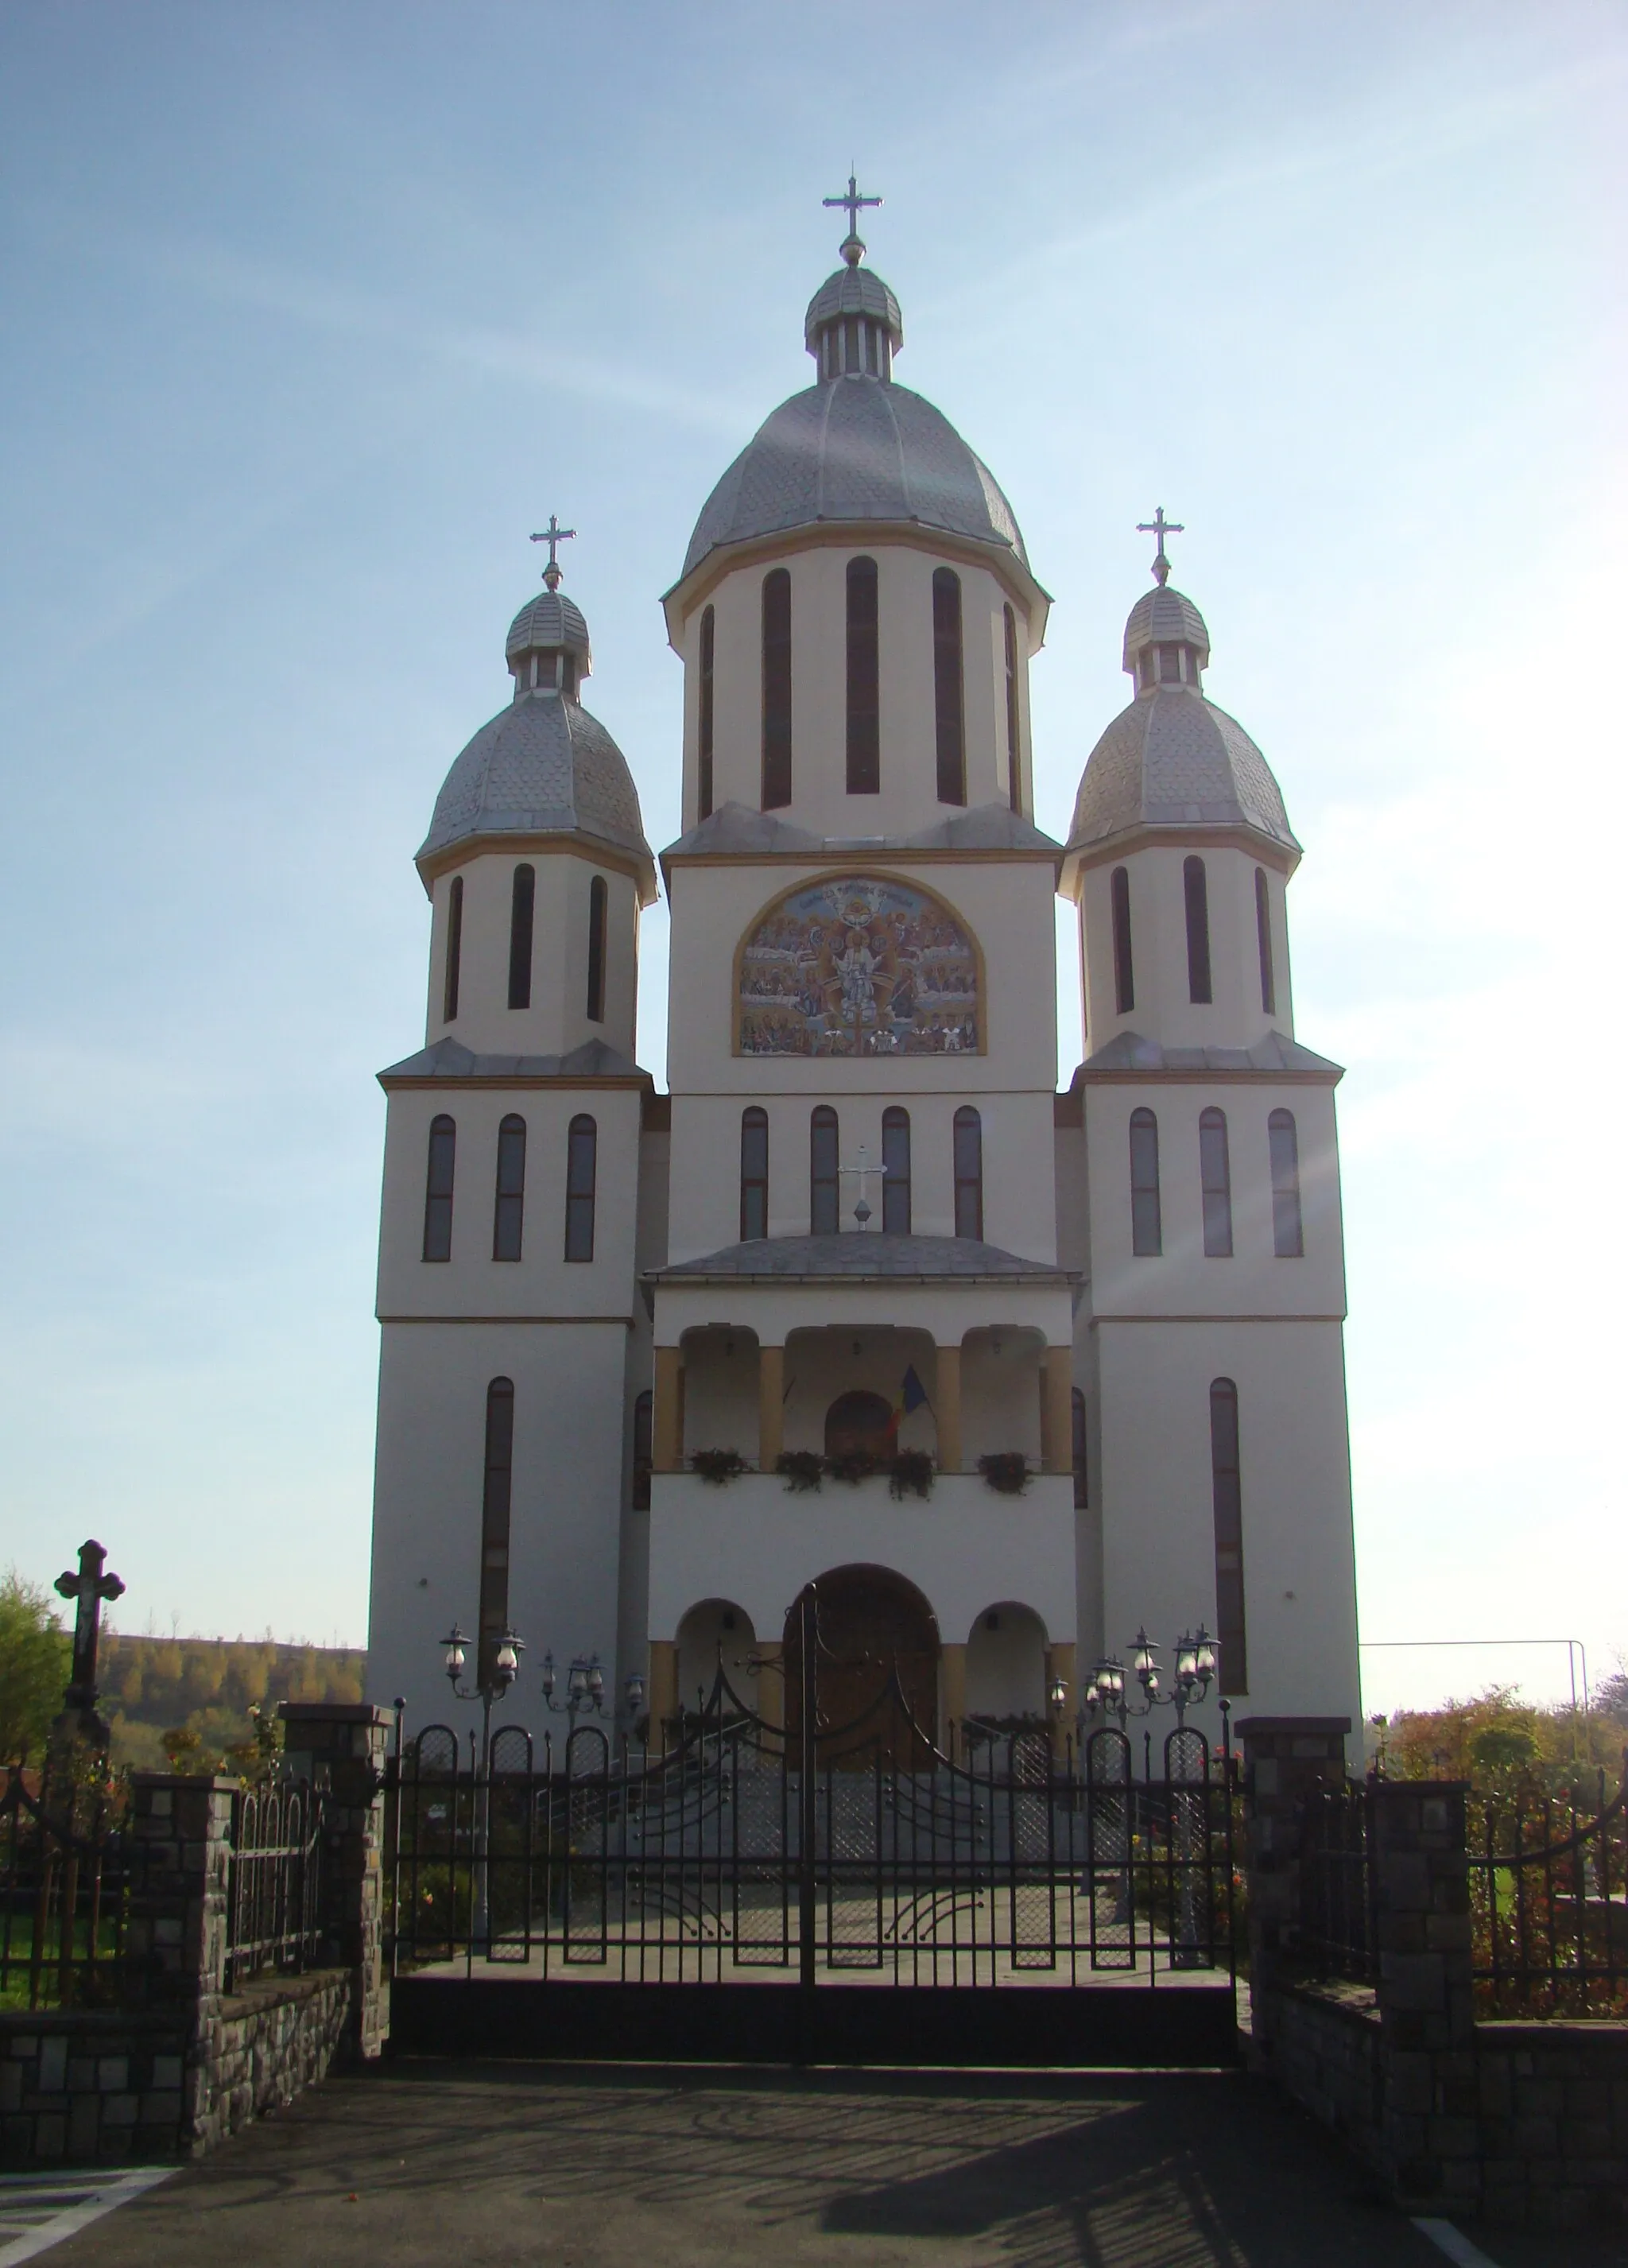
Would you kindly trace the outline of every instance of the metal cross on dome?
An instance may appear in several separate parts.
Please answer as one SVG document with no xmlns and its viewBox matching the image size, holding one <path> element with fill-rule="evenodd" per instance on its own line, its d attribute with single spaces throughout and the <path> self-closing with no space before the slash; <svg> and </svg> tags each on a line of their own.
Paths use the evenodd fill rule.
<svg viewBox="0 0 1628 2268">
<path fill-rule="evenodd" d="M 866 1197 L 866 1181 L 871 1176 L 884 1177 L 888 1171 L 887 1166 L 872 1163 L 867 1148 L 860 1145 L 854 1165 L 838 1167 L 841 1176 L 856 1178 L 858 1185 L 853 1216 L 859 1232 L 865 1233 L 873 1216 Z"/>
<path fill-rule="evenodd" d="M 1157 550 L 1152 571 L 1161 589 L 1167 584 L 1171 567 L 1165 553 L 1164 542 L 1167 534 L 1185 532 L 1182 524 L 1167 522 L 1161 504 L 1157 508 L 1153 522 L 1138 524 L 1138 533 L 1155 533 L 1157 539 Z"/>
<path fill-rule="evenodd" d="M 548 563 L 543 574 L 544 583 L 550 592 L 556 590 L 564 576 L 557 561 L 557 549 L 560 542 L 575 539 L 577 532 L 573 529 L 561 528 L 556 515 L 551 513 L 548 527 L 544 532 L 532 534 L 529 540 L 534 542 L 547 542 L 549 548 Z"/>
<path fill-rule="evenodd" d="M 845 195 L 822 198 L 824 207 L 845 209 L 849 217 L 849 234 L 840 248 L 842 257 L 851 266 L 856 265 L 866 248 L 858 234 L 858 218 L 861 210 L 880 206 L 884 200 L 880 196 L 866 196 L 858 192 L 856 173 L 851 171 Z"/>
</svg>

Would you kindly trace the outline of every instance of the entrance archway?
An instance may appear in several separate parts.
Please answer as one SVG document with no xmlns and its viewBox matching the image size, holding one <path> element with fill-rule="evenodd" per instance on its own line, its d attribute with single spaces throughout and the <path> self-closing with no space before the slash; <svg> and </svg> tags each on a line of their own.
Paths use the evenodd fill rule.
<svg viewBox="0 0 1628 2268">
<path fill-rule="evenodd" d="M 909 1580 L 885 1567 L 860 1565 L 829 1571 L 807 1587 L 787 1617 L 785 1632 L 788 1736 L 794 1745 L 800 1738 L 803 1600 L 812 1596 L 815 1614 L 818 1762 L 863 1767 L 878 1755 L 906 1770 L 929 1769 L 936 1732 L 939 1634 L 930 1603 Z M 895 1674 L 904 1703 L 884 1697 Z"/>
<path fill-rule="evenodd" d="M 829 1407 L 825 1421 L 825 1454 L 829 1457 L 871 1456 L 881 1461 L 892 1447 L 893 1409 L 880 1395 L 864 1389 L 854 1389 L 839 1395 Z"/>
</svg>

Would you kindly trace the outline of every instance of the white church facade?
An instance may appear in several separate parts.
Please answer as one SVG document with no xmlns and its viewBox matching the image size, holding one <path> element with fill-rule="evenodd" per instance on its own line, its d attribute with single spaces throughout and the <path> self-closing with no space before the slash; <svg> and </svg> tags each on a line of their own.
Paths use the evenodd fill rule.
<svg viewBox="0 0 1628 2268">
<path fill-rule="evenodd" d="M 596 1665 L 608 1712 L 670 1727 L 725 1662 L 735 1688 L 775 1722 L 788 1616 L 812 1582 L 836 1646 L 896 1662 L 917 1721 L 946 1745 L 968 1725 L 1072 1719 L 1098 1660 L 1203 1625 L 1219 1644 L 1218 1692 L 1250 1714 L 1358 1714 L 1356 1616 L 1343 1347 L 1344 1288 L 1332 1064 L 1294 1038 L 1285 890 L 1300 853 L 1263 754 L 1204 690 L 1210 639 L 1198 609 L 1168 585 L 1160 514 L 1155 585 L 1131 608 L 1123 645 L 1132 698 L 1095 742 L 1064 843 L 1034 822 L 1028 683 L 1050 607 L 996 481 L 935 408 L 894 381 L 901 313 L 852 233 L 806 319 L 816 381 L 775 410 L 708 498 L 664 609 L 684 675 L 683 832 L 655 858 L 624 757 L 582 704 L 589 631 L 554 564 L 507 634 L 512 697 L 453 764 L 416 864 L 432 909 L 425 1045 L 389 1070 L 379 1292 L 382 1337 L 370 1638 L 372 1692 L 444 1716 L 440 1640 L 460 1617 L 487 1669 L 507 1631 L 528 1645 L 511 1712 L 524 1719 L 544 1650 Z M 660 877 L 671 914 L 668 1094 L 634 1060 L 639 924 Z M 1057 1092 L 1055 896 L 1079 909 L 1085 1059 Z"/>
</svg>

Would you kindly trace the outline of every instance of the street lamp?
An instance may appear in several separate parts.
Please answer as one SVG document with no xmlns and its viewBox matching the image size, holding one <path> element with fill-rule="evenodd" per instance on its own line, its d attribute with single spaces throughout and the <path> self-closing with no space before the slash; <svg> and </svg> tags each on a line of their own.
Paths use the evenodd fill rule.
<svg viewBox="0 0 1628 2268">
<path fill-rule="evenodd" d="M 551 1649 L 543 1657 L 540 1683 L 544 1704 L 551 1713 L 569 1715 L 573 1727 L 578 1715 L 605 1715 L 607 1712 L 607 1679 L 598 1654 L 574 1656 L 566 1672 L 564 1698 L 555 1698 L 559 1679 Z M 623 1704 L 630 1723 L 637 1719 L 645 1698 L 645 1681 L 641 1673 L 633 1670 L 623 1681 Z"/>
<path fill-rule="evenodd" d="M 1142 1694 L 1139 1705 L 1128 1696 L 1126 1668 L 1115 1657 L 1099 1660 L 1082 1696 L 1080 1721 L 1101 1713 L 1117 1716 L 1123 1731 L 1131 1717 L 1148 1717 L 1160 1705 L 1174 1705 L 1180 1727 L 1189 1707 L 1204 1699 L 1217 1672 L 1219 1646 L 1201 1623 L 1196 1631 L 1184 1632 L 1175 1644 L 1175 1691 L 1166 1695 L 1157 1656 L 1161 1650 L 1140 1626 L 1131 1650 L 1131 1673 Z"/>
<path fill-rule="evenodd" d="M 517 1679 L 524 1643 L 506 1624 L 492 1653 L 490 1668 L 483 1668 L 486 1647 L 478 1646 L 476 1685 L 471 1690 L 460 1683 L 468 1662 L 467 1642 L 456 1620 L 443 1641 L 445 1671 L 456 1699 L 479 1699 L 483 1712 L 480 1768 L 475 1788 L 474 1937 L 476 1946 L 487 1947 L 490 1937 L 490 1829 L 491 1717 L 494 1703 L 505 1697 Z"/>
</svg>

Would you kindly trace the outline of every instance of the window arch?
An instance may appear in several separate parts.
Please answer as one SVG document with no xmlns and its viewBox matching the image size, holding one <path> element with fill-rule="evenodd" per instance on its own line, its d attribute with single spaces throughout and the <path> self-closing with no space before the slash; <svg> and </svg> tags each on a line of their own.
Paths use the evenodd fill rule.
<svg viewBox="0 0 1628 2268">
<path fill-rule="evenodd" d="M 1072 1466 L 1073 1483 L 1073 1501 L 1075 1508 L 1088 1508 L 1087 1450 L 1088 1447 L 1086 1397 L 1082 1390 L 1076 1387 L 1072 1390 L 1071 1403 L 1072 1425 Z"/>
<path fill-rule="evenodd" d="M 1200 1113 L 1199 1131 L 1204 1250 L 1206 1256 L 1232 1256 L 1234 1250 L 1228 1137 L 1225 1113 L 1212 1106 Z"/>
<path fill-rule="evenodd" d="M 933 571 L 932 603 L 938 800 L 963 806 L 967 801 L 965 754 L 961 584 L 958 574 L 946 566 Z"/>
<path fill-rule="evenodd" d="M 832 1234 L 838 1233 L 840 1226 L 839 1129 L 836 1111 L 829 1106 L 819 1106 L 812 1112 L 810 1125 L 810 1233 Z"/>
<path fill-rule="evenodd" d="M 631 1507 L 636 1510 L 650 1510 L 653 1462 L 653 1394 L 646 1388 L 636 1396 L 633 1411 Z"/>
<path fill-rule="evenodd" d="M 464 880 L 462 875 L 454 875 L 450 884 L 448 896 L 446 940 L 444 975 L 443 1020 L 451 1023 L 458 1015 L 460 974 Z"/>
<path fill-rule="evenodd" d="M 1293 1113 L 1280 1108 L 1271 1113 L 1268 1123 L 1272 1194 L 1274 1249 L 1276 1257 L 1303 1256 L 1303 1232 L 1296 1124 Z"/>
<path fill-rule="evenodd" d="M 493 1260 L 519 1263 L 522 1255 L 523 1211 L 527 1138 L 526 1121 L 519 1116 L 511 1114 L 503 1118 L 498 1130 L 494 1216 Z"/>
<path fill-rule="evenodd" d="M 1203 858 L 1191 855 L 1184 860 L 1183 873 L 1190 995 L 1192 1003 L 1210 1004 L 1212 998 L 1210 937 L 1206 873 Z"/>
<path fill-rule="evenodd" d="M 1219 1692 L 1225 1696 L 1246 1695 L 1248 1690 L 1247 1638 L 1241 1527 L 1241 1461 L 1238 1391 L 1234 1381 L 1220 1377 L 1211 1383 L 1210 1404 Z"/>
<path fill-rule="evenodd" d="M 534 868 L 528 863 L 517 865 L 512 876 L 508 989 L 508 1005 L 511 1010 L 528 1009 L 531 1000 L 535 878 Z"/>
<path fill-rule="evenodd" d="M 882 1121 L 882 1230 L 904 1234 L 911 1233 L 911 1132 L 909 1111 L 897 1106 L 885 1109 Z"/>
<path fill-rule="evenodd" d="M 601 1023 L 605 1012 L 605 978 L 608 935 L 608 884 L 603 877 L 595 873 L 590 882 L 586 997 L 587 1020 Z"/>
<path fill-rule="evenodd" d="M 509 1566 L 515 1390 L 512 1380 L 503 1376 L 490 1381 L 486 1395 L 479 1598 L 478 1668 L 480 1678 L 490 1680 L 494 1674 L 497 1653 L 508 1623 Z"/>
<path fill-rule="evenodd" d="M 1258 866 L 1255 869 L 1255 890 L 1262 1007 L 1268 1016 L 1275 1013 L 1275 979 L 1269 881 L 1263 869 Z"/>
<path fill-rule="evenodd" d="M 972 1106 L 963 1106 L 955 1112 L 953 1130 L 954 1213 L 954 1235 L 982 1241 L 983 1234 L 983 1168 L 981 1116 Z"/>
<path fill-rule="evenodd" d="M 764 810 L 788 806 L 792 800 L 792 588 L 789 571 L 779 567 L 765 575 L 762 590 L 762 806 Z"/>
<path fill-rule="evenodd" d="M 1110 902 L 1116 1013 L 1129 1013 L 1134 1009 L 1134 987 L 1131 909 L 1128 870 L 1122 865 L 1114 869 L 1110 878 Z"/>
<path fill-rule="evenodd" d="M 874 558 L 859 556 L 848 561 L 846 573 L 846 791 L 850 795 L 880 793 L 880 721 L 878 568 Z"/>
<path fill-rule="evenodd" d="M 583 1114 L 571 1119 L 568 1137 L 567 1178 L 564 1257 L 567 1262 L 592 1262 L 594 1248 L 597 1132 L 594 1118 Z"/>
<path fill-rule="evenodd" d="M 734 1051 L 740 1056 L 843 1057 L 982 1054 L 985 1046 L 984 978 L 979 943 L 964 912 L 914 879 L 836 866 L 781 890 L 754 915 L 736 946 Z"/>
<path fill-rule="evenodd" d="M 715 608 L 710 604 L 703 611 L 699 638 L 697 747 L 697 821 L 704 820 L 711 814 L 714 799 L 713 755 L 714 746 L 715 651 Z"/>
<path fill-rule="evenodd" d="M 1130 1122 L 1130 1151 L 1133 1256 L 1155 1257 L 1162 1253 L 1162 1238 L 1158 1124 L 1153 1112 L 1143 1107 L 1133 1111 Z"/>
<path fill-rule="evenodd" d="M 1007 747 L 1008 798 L 1010 807 L 1015 814 L 1022 808 L 1017 639 L 1015 613 L 1010 603 L 1004 606 L 1004 640 L 1006 713 Z"/>
<path fill-rule="evenodd" d="M 426 1262 L 448 1262 L 451 1256 L 455 1157 L 455 1121 L 443 1113 L 431 1119 L 429 1133 L 422 1258 Z"/>
<path fill-rule="evenodd" d="M 769 1122 L 766 1111 L 758 1106 L 744 1109 L 741 1119 L 740 1191 L 740 1236 L 742 1241 L 768 1237 Z"/>
</svg>

